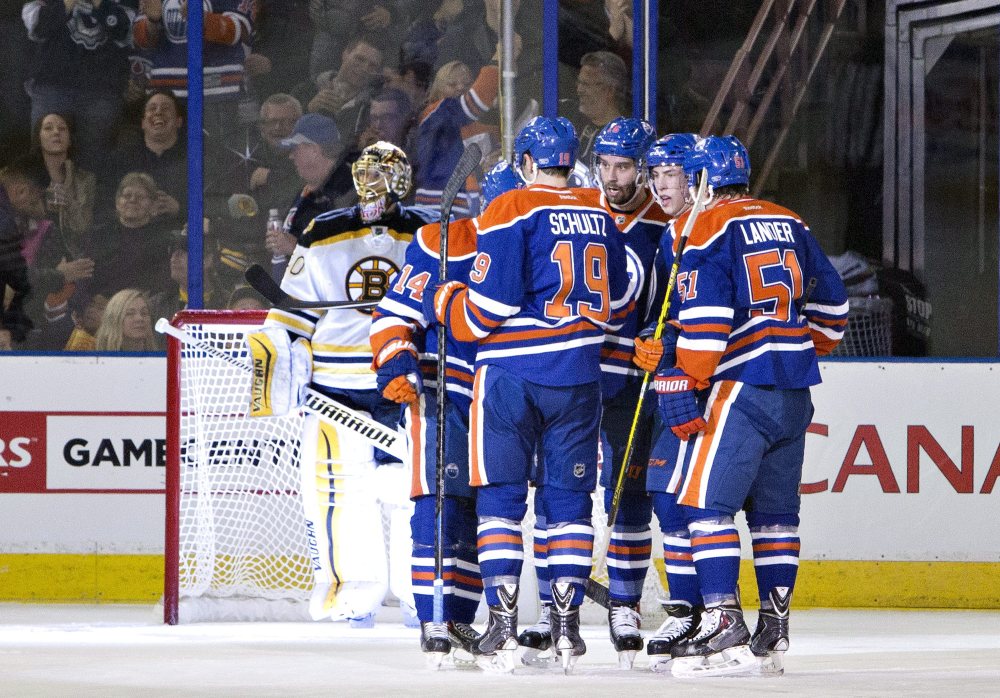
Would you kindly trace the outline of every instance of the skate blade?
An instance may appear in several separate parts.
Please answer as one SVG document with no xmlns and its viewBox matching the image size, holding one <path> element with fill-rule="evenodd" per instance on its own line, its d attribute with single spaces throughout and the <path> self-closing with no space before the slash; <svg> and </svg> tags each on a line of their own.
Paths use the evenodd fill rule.
<svg viewBox="0 0 1000 698">
<path fill-rule="evenodd" d="M 671 674 L 677 678 L 689 678 L 735 676 L 750 676 L 759 675 L 760 667 L 758 660 L 750 651 L 748 646 L 742 645 L 731 648 L 703 657 L 687 657 L 675 658 L 671 667 Z"/>
<path fill-rule="evenodd" d="M 476 664 L 484 673 L 495 674 L 513 674 L 515 666 L 515 650 L 501 649 L 490 655 L 483 655 L 476 657 Z"/>
<path fill-rule="evenodd" d="M 671 669 L 672 657 L 668 654 L 666 655 L 659 655 L 651 656 L 649 662 L 649 669 L 655 673 L 667 674 L 671 673 Z"/>
<path fill-rule="evenodd" d="M 572 649 L 563 649 L 559 651 L 562 667 L 565 675 L 568 675 L 572 673 L 576 663 L 579 659 L 579 655 L 574 655 Z"/>
<path fill-rule="evenodd" d="M 624 670 L 632 670 L 637 652 L 634 650 L 624 650 L 618 652 L 618 668 Z"/>
<path fill-rule="evenodd" d="M 425 664 L 426 668 L 432 671 L 436 671 L 440 670 L 443 661 L 447 653 L 437 652 L 425 652 Z"/>
<path fill-rule="evenodd" d="M 521 663 L 526 666 L 542 668 L 548 668 L 553 666 L 558 663 L 558 657 L 548 648 L 544 649 L 532 648 L 525 648 L 524 652 L 521 657 Z"/>
<path fill-rule="evenodd" d="M 464 649 L 455 648 L 451 654 L 452 662 L 456 669 L 464 670 L 477 669 L 477 657 Z"/>
<path fill-rule="evenodd" d="M 783 659 L 784 652 L 778 651 L 772 651 L 766 656 L 762 657 L 758 657 L 759 665 L 759 674 L 762 676 L 780 676 L 784 674 Z"/>
</svg>

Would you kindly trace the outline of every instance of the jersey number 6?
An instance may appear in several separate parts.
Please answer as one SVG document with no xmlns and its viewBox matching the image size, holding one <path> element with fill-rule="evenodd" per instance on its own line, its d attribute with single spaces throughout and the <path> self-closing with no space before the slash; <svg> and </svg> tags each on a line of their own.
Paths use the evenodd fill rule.
<svg viewBox="0 0 1000 698">
<path fill-rule="evenodd" d="M 563 319 L 574 315 L 586 317 L 601 322 L 607 322 L 610 314 L 610 295 L 607 268 L 607 249 L 599 243 L 587 243 L 584 248 L 583 261 L 585 287 L 592 294 L 598 296 L 598 301 L 594 303 L 582 300 L 577 301 L 575 310 L 567 300 L 572 296 L 576 282 L 573 243 L 565 239 L 556 243 L 550 255 L 550 260 L 557 265 L 560 277 L 559 286 L 553 297 L 545 303 L 544 310 L 546 316 L 553 319 Z"/>
</svg>

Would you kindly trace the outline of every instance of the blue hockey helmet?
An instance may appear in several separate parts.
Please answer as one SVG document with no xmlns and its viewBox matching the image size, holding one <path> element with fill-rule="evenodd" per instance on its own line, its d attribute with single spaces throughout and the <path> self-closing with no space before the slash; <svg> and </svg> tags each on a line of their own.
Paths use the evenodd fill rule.
<svg viewBox="0 0 1000 698">
<path fill-rule="evenodd" d="M 698 143 L 698 134 L 688 133 L 677 133 L 667 135 L 655 141 L 646 154 L 646 163 L 647 167 L 670 166 L 683 166 L 686 154 Z"/>
<path fill-rule="evenodd" d="M 479 182 L 481 202 L 480 210 L 484 212 L 492 201 L 507 191 L 523 187 L 523 181 L 507 160 L 501 160 L 483 175 Z"/>
<path fill-rule="evenodd" d="M 596 136 L 593 145 L 593 154 L 598 155 L 610 155 L 624 157 L 632 159 L 639 163 L 644 157 L 655 137 L 655 131 L 649 123 L 641 119 L 621 117 L 616 117 L 601 129 Z"/>
<path fill-rule="evenodd" d="M 561 167 L 572 168 L 575 163 L 579 142 L 572 123 L 563 117 L 550 118 L 543 116 L 536 116 L 523 127 L 515 139 L 514 144 L 517 165 L 519 166 L 523 155 L 529 153 L 539 169 Z"/>
<path fill-rule="evenodd" d="M 729 185 L 749 185 L 750 161 L 746 148 L 734 135 L 710 136 L 697 143 L 685 158 L 683 166 L 691 186 L 695 186 L 697 173 L 707 169 L 708 185 L 714 189 Z"/>
</svg>

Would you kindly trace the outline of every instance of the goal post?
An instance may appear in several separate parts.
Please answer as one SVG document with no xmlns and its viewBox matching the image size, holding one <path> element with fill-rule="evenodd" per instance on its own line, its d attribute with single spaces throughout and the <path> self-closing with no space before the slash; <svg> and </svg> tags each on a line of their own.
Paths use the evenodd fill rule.
<svg viewBox="0 0 1000 698">
<path fill-rule="evenodd" d="M 291 620 L 308 618 L 308 600 L 313 584 L 305 533 L 305 522 L 299 495 L 298 446 L 302 415 L 261 419 L 248 416 L 249 372 L 172 338 L 168 344 L 167 457 L 165 542 L 164 622 L 171 624 L 204 620 Z M 171 324 L 250 365 L 242 336 L 264 323 L 265 311 L 182 311 Z"/>
</svg>

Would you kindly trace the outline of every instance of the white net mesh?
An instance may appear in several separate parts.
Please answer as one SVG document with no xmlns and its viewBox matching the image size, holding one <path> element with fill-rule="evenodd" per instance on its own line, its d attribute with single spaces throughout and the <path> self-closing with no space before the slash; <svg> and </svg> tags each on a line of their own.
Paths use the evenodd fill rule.
<svg viewBox="0 0 1000 698">
<path fill-rule="evenodd" d="M 298 449 L 302 415 L 264 419 L 247 417 L 250 372 L 185 343 L 179 353 L 179 398 L 172 408 L 178 410 L 180 459 L 177 557 L 178 621 L 306 620 L 313 580 L 305 536 L 305 521 L 299 495 Z M 249 359 L 242 340 L 245 333 L 259 326 L 259 316 L 214 315 L 208 323 L 181 318 L 183 329 L 196 340 L 208 343 L 249 366 Z M 662 613 L 658 600 L 663 597 L 660 538 L 655 530 L 651 555 L 655 563 L 646 578 L 642 606 L 647 627 L 659 622 Z M 521 610 L 522 623 L 533 623 L 532 610 L 537 595 L 532 566 L 532 508 L 524 523 L 525 556 Z M 606 523 L 602 490 L 594 494 L 595 552 L 603 549 Z M 606 622 L 606 611 L 588 600 L 582 611 L 584 623 Z M 384 516 L 383 525 L 388 532 L 388 519 Z"/>
<path fill-rule="evenodd" d="M 870 297 L 849 297 L 849 307 L 848 322 L 843 339 L 833 352 L 832 356 L 863 357 L 892 356 L 892 322 L 893 304 L 891 299 L 872 296 Z"/>
</svg>

